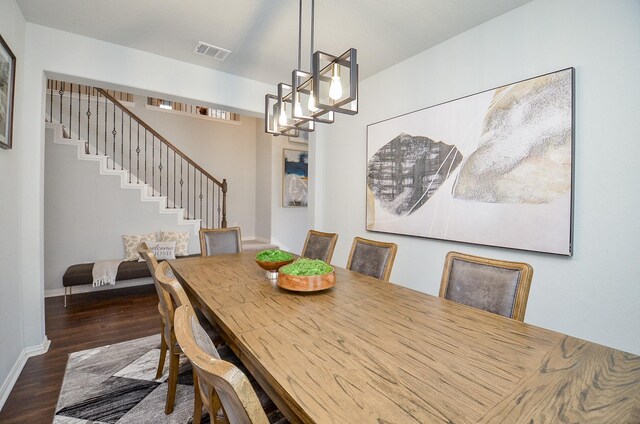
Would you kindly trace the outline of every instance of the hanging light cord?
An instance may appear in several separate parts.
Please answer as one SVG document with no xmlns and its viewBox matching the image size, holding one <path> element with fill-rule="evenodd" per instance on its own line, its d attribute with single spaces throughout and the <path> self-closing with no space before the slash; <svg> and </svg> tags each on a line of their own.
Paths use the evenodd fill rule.
<svg viewBox="0 0 640 424">
<path fill-rule="evenodd" d="M 299 33 L 298 46 L 297 69 L 301 69 L 301 50 L 302 22 L 302 0 L 300 0 L 299 3 Z"/>
<path fill-rule="evenodd" d="M 314 21 L 315 23 L 314 15 L 314 11 L 315 7 L 314 6 L 315 0 L 311 0 L 311 30 L 310 51 L 310 65 L 309 69 L 312 70 L 313 68 L 313 62 L 314 42 Z"/>
</svg>

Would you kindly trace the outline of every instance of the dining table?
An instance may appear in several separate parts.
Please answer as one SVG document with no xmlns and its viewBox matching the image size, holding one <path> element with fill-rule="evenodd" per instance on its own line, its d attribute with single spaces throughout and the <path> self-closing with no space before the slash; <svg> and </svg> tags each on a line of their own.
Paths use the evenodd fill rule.
<svg viewBox="0 0 640 424">
<path fill-rule="evenodd" d="M 224 338 L 290 423 L 325 423 L 640 423 L 640 357 L 629 353 L 470 307 L 392 283 L 386 282 L 335 266 L 335 287 L 315 292 L 287 291 L 269 279 L 255 261 L 255 251 L 170 261 L 170 266 L 196 306 L 219 328 Z"/>
</svg>

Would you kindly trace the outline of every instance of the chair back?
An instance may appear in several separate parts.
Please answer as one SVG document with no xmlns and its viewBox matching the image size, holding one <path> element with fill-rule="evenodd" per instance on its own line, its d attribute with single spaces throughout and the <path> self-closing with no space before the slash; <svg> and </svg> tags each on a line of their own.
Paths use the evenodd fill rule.
<svg viewBox="0 0 640 424">
<path fill-rule="evenodd" d="M 335 247 L 338 238 L 338 234 L 321 232 L 313 230 L 309 230 L 303 249 L 301 256 L 310 259 L 319 259 L 327 263 L 330 263 Z"/>
<path fill-rule="evenodd" d="M 165 291 L 169 293 L 174 302 L 177 307 L 185 305 L 192 307 L 192 305 L 184 289 L 174 276 L 169 264 L 166 261 L 159 264 L 156 270 L 156 277 L 158 282 L 163 289 Z"/>
<path fill-rule="evenodd" d="M 201 256 L 211 256 L 223 254 L 238 253 L 242 251 L 240 227 L 229 227 L 231 228 L 209 229 L 201 229 L 199 234 L 200 236 Z"/>
<path fill-rule="evenodd" d="M 520 321 L 524 319 L 533 272 L 532 267 L 526 263 L 505 261 L 481 257 L 455 252 L 449 252 L 446 256 L 439 295 L 440 297 Z"/>
<path fill-rule="evenodd" d="M 376 278 L 386 281 L 389 281 L 398 246 L 394 243 L 389 243 L 370 240 L 355 236 L 347 264 L 347 269 Z"/>
<path fill-rule="evenodd" d="M 143 242 L 138 246 L 137 250 L 140 255 L 145 261 L 149 269 L 156 290 L 159 298 L 159 308 L 161 309 L 160 313 L 166 317 L 171 317 L 169 324 L 173 321 L 173 306 L 170 294 L 162 288 L 156 277 L 157 269 L 159 265 L 154 253 L 150 250 L 145 242 Z"/>
<path fill-rule="evenodd" d="M 268 419 L 254 390 L 245 374 L 234 365 L 221 359 L 206 332 L 200 325 L 191 307 L 187 305 L 182 305 L 176 310 L 175 319 L 175 332 L 178 343 L 193 366 L 202 402 L 209 412 L 211 417 L 215 417 L 218 411 L 218 401 L 222 406 L 229 423 L 254 424 L 268 424 Z"/>
</svg>

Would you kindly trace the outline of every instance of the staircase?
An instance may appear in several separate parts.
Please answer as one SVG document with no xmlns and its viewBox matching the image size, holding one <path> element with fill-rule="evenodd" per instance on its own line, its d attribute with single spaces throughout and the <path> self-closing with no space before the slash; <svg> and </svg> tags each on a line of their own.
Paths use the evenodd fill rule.
<svg viewBox="0 0 640 424">
<path fill-rule="evenodd" d="M 179 225 L 192 226 L 194 234 L 201 228 L 223 228 L 227 227 L 226 207 L 227 181 L 216 179 L 128 109 L 123 102 L 127 101 L 126 93 L 110 92 L 103 89 L 53 80 L 49 80 L 47 86 L 47 128 L 53 130 L 55 143 L 76 146 L 78 160 L 99 162 L 101 175 L 119 175 L 122 189 L 139 190 L 141 202 L 156 202 L 160 214 L 174 214 Z"/>
</svg>

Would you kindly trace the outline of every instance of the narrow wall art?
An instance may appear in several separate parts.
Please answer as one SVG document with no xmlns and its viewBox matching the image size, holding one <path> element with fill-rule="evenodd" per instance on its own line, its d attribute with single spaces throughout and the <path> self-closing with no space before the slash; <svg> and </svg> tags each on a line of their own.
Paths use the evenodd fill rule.
<svg viewBox="0 0 640 424">
<path fill-rule="evenodd" d="M 290 149 L 283 149 L 283 160 L 284 164 L 283 175 L 283 207 L 307 207 L 308 183 L 308 152 Z"/>
<path fill-rule="evenodd" d="M 562 70 L 482 92 L 375 123 L 367 126 L 367 230 L 448 240 L 572 256 L 573 153 L 574 127 L 574 68 Z"/>
<path fill-rule="evenodd" d="M 15 66 L 16 58 L 0 34 L 0 148 L 8 149 L 12 149 L 12 130 L 15 78 Z"/>
</svg>

